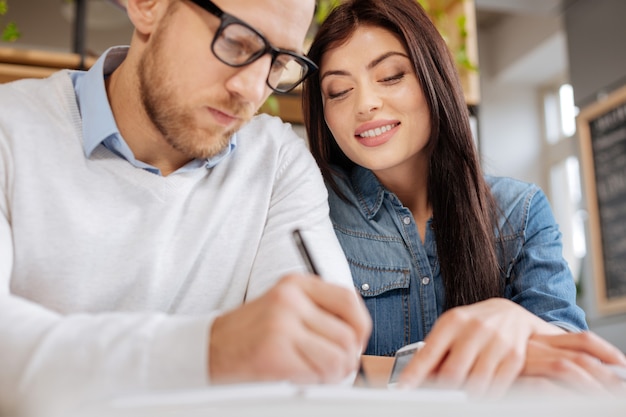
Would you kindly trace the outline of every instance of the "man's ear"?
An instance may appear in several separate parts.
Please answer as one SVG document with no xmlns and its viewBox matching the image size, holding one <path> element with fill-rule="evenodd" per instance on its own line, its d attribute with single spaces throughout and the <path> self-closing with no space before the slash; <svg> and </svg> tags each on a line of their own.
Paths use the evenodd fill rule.
<svg viewBox="0 0 626 417">
<path fill-rule="evenodd" d="M 169 0 L 127 0 L 127 13 L 136 30 L 140 33 L 145 34 L 149 34 L 153 31 L 161 16 L 160 16 L 167 8 Z"/>
</svg>

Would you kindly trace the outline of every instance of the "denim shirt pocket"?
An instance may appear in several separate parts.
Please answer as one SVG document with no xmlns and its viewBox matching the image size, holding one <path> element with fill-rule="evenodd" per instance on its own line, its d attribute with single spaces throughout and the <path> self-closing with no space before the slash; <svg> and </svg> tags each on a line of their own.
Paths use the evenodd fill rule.
<svg viewBox="0 0 626 417">
<path fill-rule="evenodd" d="M 410 278 L 410 271 L 408 267 L 395 266 L 389 265 L 374 265 L 348 259 L 353 277 L 354 284 L 357 289 L 364 298 L 375 297 L 392 290 L 409 288 Z"/>
<path fill-rule="evenodd" d="M 380 259 L 374 260 L 354 259 L 348 255 L 348 260 L 356 289 L 359 291 L 372 318 L 374 326 L 365 354 L 383 356 L 391 356 L 401 347 L 406 344 L 410 333 L 410 314 L 409 307 L 411 274 L 409 266 L 398 262 L 391 263 L 389 259 L 384 263 Z"/>
</svg>

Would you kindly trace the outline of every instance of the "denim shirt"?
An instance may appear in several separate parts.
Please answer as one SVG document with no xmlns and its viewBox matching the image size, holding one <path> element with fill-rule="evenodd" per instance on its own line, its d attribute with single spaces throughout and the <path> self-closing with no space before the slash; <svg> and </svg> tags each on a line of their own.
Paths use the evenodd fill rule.
<svg viewBox="0 0 626 417">
<path fill-rule="evenodd" d="M 422 340 L 428 335 L 437 319 L 444 311 L 445 295 L 437 254 L 432 219 L 428 219 L 424 244 L 421 240 L 410 210 L 402 205 L 399 199 L 379 182 L 372 172 L 357 166 L 352 172 L 335 178 L 339 188 L 350 202 L 343 201 L 329 186 L 330 214 L 335 230 L 349 263 L 355 286 L 363 297 L 373 320 L 374 328 L 365 353 L 372 355 L 393 355 L 395 351 L 406 344 Z M 485 177 L 502 213 L 499 220 L 504 248 L 497 249 L 504 289 L 503 297 L 512 300 L 546 321 L 570 331 L 587 330 L 584 312 L 576 304 L 576 290 L 572 275 L 562 254 L 561 235 L 545 195 L 537 186 L 508 178 Z M 498 227 L 493 232 L 499 237 Z"/>
</svg>

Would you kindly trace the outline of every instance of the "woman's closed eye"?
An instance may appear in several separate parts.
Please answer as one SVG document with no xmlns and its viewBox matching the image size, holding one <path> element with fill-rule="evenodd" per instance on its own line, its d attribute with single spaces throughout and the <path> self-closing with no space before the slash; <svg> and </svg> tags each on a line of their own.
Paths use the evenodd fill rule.
<svg viewBox="0 0 626 417">
<path fill-rule="evenodd" d="M 352 90 L 351 88 L 347 89 L 334 91 L 330 91 L 326 94 L 328 98 L 330 100 L 342 98 Z"/>
<path fill-rule="evenodd" d="M 380 78 L 372 78 L 372 82 L 376 79 L 376 82 L 385 86 L 389 86 L 394 85 L 402 81 L 406 75 L 407 71 L 402 70 L 399 72 L 392 73 L 392 75 L 379 77 Z M 336 86 L 338 87 L 328 88 L 325 94 L 328 100 L 336 100 L 344 98 L 354 89 L 354 87 L 344 88 Z"/>
<path fill-rule="evenodd" d="M 393 84 L 403 79 L 406 74 L 406 72 L 401 72 L 394 75 L 387 77 L 381 78 L 380 82 L 387 84 Z"/>
</svg>

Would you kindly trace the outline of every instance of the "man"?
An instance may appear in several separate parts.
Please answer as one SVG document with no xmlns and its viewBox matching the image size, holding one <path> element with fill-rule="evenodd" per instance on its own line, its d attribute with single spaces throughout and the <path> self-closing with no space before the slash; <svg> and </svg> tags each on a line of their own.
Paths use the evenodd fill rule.
<svg viewBox="0 0 626 417">
<path fill-rule="evenodd" d="M 85 402 L 129 392 L 195 387 L 227 382 L 287 379 L 298 382 L 339 382 L 356 369 L 359 354 L 369 335 L 370 317 L 353 290 L 348 266 L 329 223 L 325 189 L 317 168 L 302 140 L 276 118 L 252 116 L 272 91 L 287 91 L 316 69 L 302 54 L 301 47 L 314 10 L 314 0 L 128 0 L 127 12 L 135 28 L 130 48 L 110 48 L 88 72 L 60 72 L 45 80 L 24 80 L 0 86 L 0 343 L 0 415 L 53 414 Z M 326 282 L 297 274 L 305 270 L 290 237 L 294 228 L 303 228 Z"/>
</svg>

